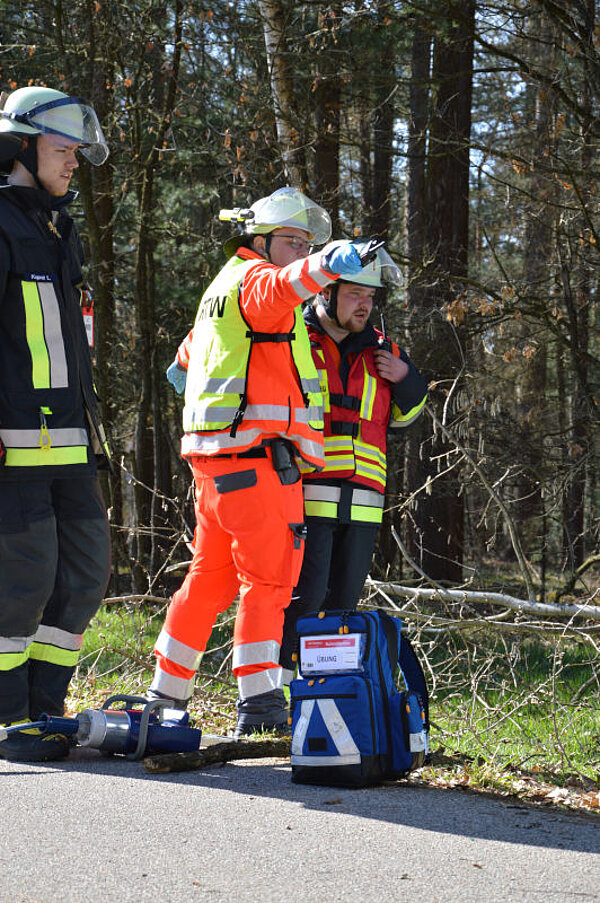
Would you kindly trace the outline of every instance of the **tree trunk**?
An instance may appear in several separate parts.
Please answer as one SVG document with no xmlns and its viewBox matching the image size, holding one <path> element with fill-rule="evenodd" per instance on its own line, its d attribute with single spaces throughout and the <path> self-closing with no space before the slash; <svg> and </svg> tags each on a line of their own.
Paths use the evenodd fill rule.
<svg viewBox="0 0 600 903">
<path fill-rule="evenodd" d="M 592 174 L 595 141 L 591 135 L 594 122 L 591 65 L 595 36 L 595 0 L 587 0 L 582 6 L 585 15 L 581 32 L 588 52 L 583 59 L 583 70 L 581 82 L 581 106 L 583 113 L 580 158 L 581 185 L 580 194 L 582 210 L 578 219 L 579 257 L 575 275 L 576 283 L 574 302 L 568 308 L 571 324 L 573 373 L 575 386 L 572 395 L 572 439 L 570 448 L 571 470 L 567 495 L 567 515 L 565 523 L 565 544 L 571 570 L 576 570 L 584 561 L 587 551 L 586 547 L 585 500 L 589 473 L 594 419 L 597 420 L 598 413 L 588 381 L 588 364 L 590 317 L 590 300 L 593 296 L 592 285 L 592 274 L 596 264 L 593 258 L 594 250 L 587 212 L 594 202 L 595 186 Z"/>
<path fill-rule="evenodd" d="M 281 0 L 259 0 L 258 4 L 262 20 L 274 108 L 277 135 L 283 163 L 284 174 L 289 183 L 302 190 L 306 190 L 307 184 L 306 168 L 303 147 L 303 139 L 298 126 L 299 120 L 296 109 L 292 69 L 286 43 L 286 26 L 284 10 Z"/>
<path fill-rule="evenodd" d="M 429 349 L 424 327 L 423 288 L 425 213 L 425 174 L 431 54 L 431 35 L 424 29 L 421 15 L 415 18 L 411 52 L 411 70 L 409 95 L 410 111 L 408 126 L 405 238 L 407 259 L 406 312 L 406 334 L 409 352 L 419 366 L 423 367 L 429 358 Z M 404 495 L 409 498 L 421 485 L 422 478 L 421 449 L 429 430 L 429 420 L 422 416 L 408 431 L 405 449 Z M 412 558 L 420 558 L 421 545 L 413 517 L 415 503 L 411 503 L 405 519 L 403 533 L 407 548 Z"/>
<path fill-rule="evenodd" d="M 430 369 L 442 389 L 441 397 L 447 416 L 451 418 L 459 386 L 462 335 L 459 326 L 451 332 L 441 314 L 463 292 L 468 260 L 469 143 L 470 139 L 473 54 L 474 0 L 465 0 L 455 7 L 457 14 L 434 39 L 432 81 L 436 89 L 435 104 L 430 123 L 425 192 L 425 252 L 428 264 L 425 270 L 426 283 L 421 301 L 430 317 Z M 459 581 L 462 576 L 463 541 L 463 504 L 458 477 L 455 470 L 439 477 L 449 462 L 447 446 L 441 437 L 423 446 L 421 482 L 432 479 L 431 493 L 421 493 L 416 512 L 417 525 L 422 537 L 422 567 L 436 580 Z"/>
<path fill-rule="evenodd" d="M 339 165 L 340 115 L 342 88 L 336 55 L 332 52 L 333 44 L 330 32 L 342 16 L 336 8 L 327 8 L 328 15 L 321 14 L 320 26 L 323 37 L 323 45 L 317 56 L 317 68 L 314 93 L 316 136 L 314 146 L 314 170 L 315 200 L 327 210 L 331 217 L 333 235 L 339 234 Z"/>
</svg>

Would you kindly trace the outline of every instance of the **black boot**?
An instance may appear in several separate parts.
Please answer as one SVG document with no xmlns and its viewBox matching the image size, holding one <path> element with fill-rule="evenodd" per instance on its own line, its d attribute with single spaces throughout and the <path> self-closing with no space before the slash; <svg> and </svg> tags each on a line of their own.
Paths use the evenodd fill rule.
<svg viewBox="0 0 600 903">
<path fill-rule="evenodd" d="M 70 750 L 70 742 L 66 736 L 56 733 L 45 733 L 39 728 L 27 728 L 27 722 L 23 722 L 23 730 L 12 732 L 5 739 L 0 742 L 0 757 L 9 761 L 32 762 L 54 761 L 66 758 Z"/>
<path fill-rule="evenodd" d="M 288 709 L 283 689 L 278 689 L 244 699 L 238 699 L 237 704 L 238 715 L 236 728 L 232 737 L 236 740 L 254 733 L 273 732 L 280 736 L 291 736 L 291 730 L 288 724 Z"/>
</svg>

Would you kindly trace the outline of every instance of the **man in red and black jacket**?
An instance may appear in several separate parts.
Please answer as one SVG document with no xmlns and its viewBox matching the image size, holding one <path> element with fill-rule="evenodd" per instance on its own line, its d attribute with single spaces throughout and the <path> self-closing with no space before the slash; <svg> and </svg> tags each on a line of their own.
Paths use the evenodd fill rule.
<svg viewBox="0 0 600 903">
<path fill-rule="evenodd" d="M 320 472 L 304 473 L 303 488 L 307 536 L 301 574 L 285 616 L 280 662 L 286 684 L 293 675 L 297 642 L 295 626 L 297 618 L 323 609 L 355 609 L 371 565 L 377 531 L 383 515 L 387 471 L 386 458 L 388 435 L 397 434 L 421 414 L 427 399 L 427 383 L 405 353 L 368 322 L 376 295 L 399 281 L 400 271 L 384 248 L 380 248 L 375 259 L 359 275 L 346 277 L 321 292 L 304 314 L 324 401 L 324 440 L 325 466 Z"/>
</svg>

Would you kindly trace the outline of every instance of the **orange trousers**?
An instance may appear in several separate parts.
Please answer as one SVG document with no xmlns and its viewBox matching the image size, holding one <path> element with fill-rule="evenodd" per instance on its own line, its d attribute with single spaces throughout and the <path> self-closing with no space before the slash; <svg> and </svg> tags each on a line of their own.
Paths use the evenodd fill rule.
<svg viewBox="0 0 600 903">
<path fill-rule="evenodd" d="M 196 521 L 193 559 L 181 588 L 172 597 L 163 628 L 155 646 L 156 672 L 151 689 L 174 699 L 186 701 L 193 693 L 194 675 L 218 614 L 226 610 L 239 592 L 239 606 L 234 628 L 233 672 L 238 681 L 239 697 L 243 699 L 282 687 L 279 654 L 285 609 L 290 602 L 292 589 L 298 580 L 304 549 L 302 481 L 283 486 L 272 465 L 271 450 L 267 449 L 267 457 L 259 458 L 195 456 L 190 459 L 194 477 Z"/>
</svg>

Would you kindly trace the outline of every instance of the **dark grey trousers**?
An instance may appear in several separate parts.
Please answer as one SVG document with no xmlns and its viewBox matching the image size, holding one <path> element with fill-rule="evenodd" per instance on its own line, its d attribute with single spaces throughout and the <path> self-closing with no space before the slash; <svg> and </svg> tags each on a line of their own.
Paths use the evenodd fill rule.
<svg viewBox="0 0 600 903">
<path fill-rule="evenodd" d="M 292 600 L 285 612 L 280 662 L 284 669 L 295 670 L 295 663 L 291 660 L 297 646 L 296 623 L 298 618 L 312 614 L 322 609 L 355 609 L 370 569 L 378 524 L 356 523 L 342 524 L 322 518 L 306 517 L 307 535 L 302 569 L 298 583 L 292 594 Z"/>
<path fill-rule="evenodd" d="M 40 626 L 57 629 L 44 632 L 44 643 L 51 648 L 54 636 L 59 649 L 64 639 L 82 633 L 97 610 L 106 590 L 110 572 L 110 538 L 105 508 L 97 477 L 62 480 L 0 481 L 0 724 L 30 717 L 35 720 L 41 712 L 62 715 L 66 693 L 75 665 L 59 664 L 32 656 L 14 666 L 15 652 L 22 650 L 25 642 L 28 649 Z"/>
</svg>

